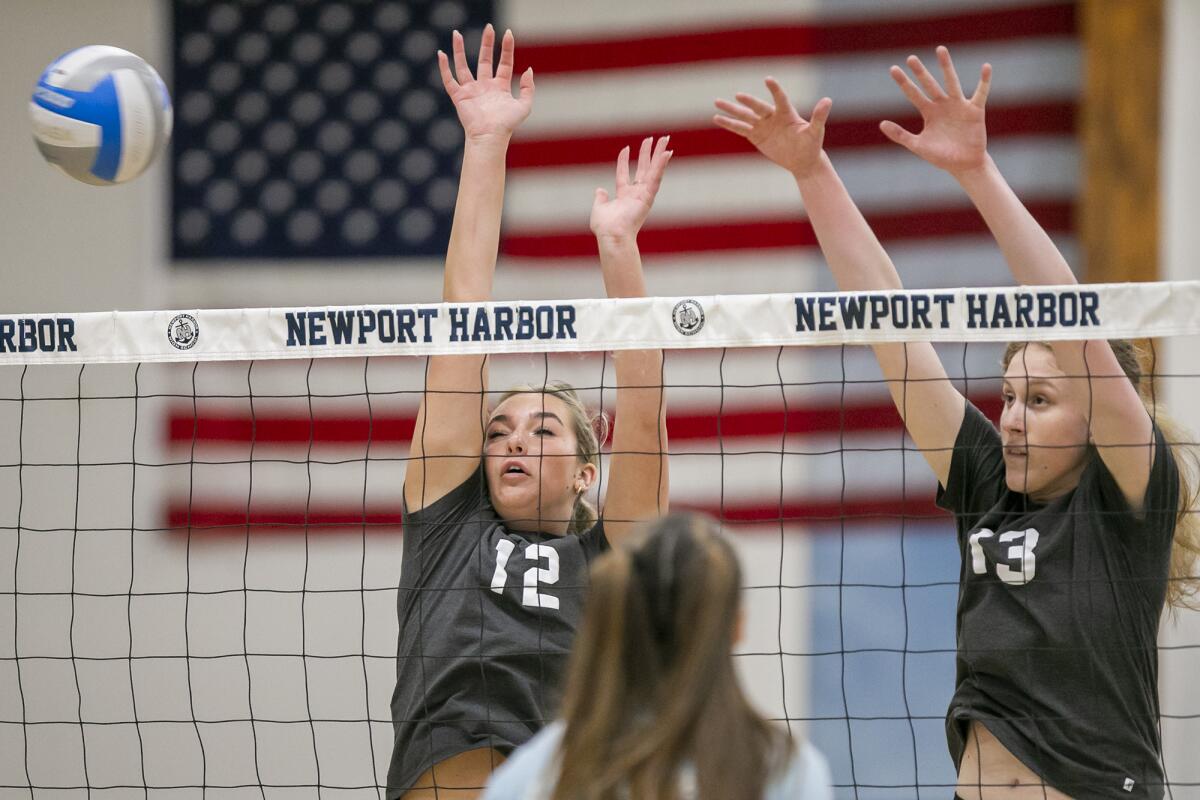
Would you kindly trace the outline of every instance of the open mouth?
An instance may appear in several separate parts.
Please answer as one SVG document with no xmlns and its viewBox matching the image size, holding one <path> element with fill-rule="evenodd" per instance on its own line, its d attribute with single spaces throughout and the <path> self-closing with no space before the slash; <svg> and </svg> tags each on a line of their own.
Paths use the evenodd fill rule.
<svg viewBox="0 0 1200 800">
<path fill-rule="evenodd" d="M 516 462 L 508 462 L 503 465 L 501 472 L 502 475 L 529 475 L 528 471 L 520 464 Z"/>
</svg>

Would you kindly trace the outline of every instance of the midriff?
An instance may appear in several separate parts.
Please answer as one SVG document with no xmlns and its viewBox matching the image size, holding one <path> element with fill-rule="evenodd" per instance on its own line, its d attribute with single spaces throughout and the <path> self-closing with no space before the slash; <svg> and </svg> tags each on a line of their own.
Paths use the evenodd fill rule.
<svg viewBox="0 0 1200 800">
<path fill-rule="evenodd" d="M 401 800 L 475 800 L 483 794 L 483 790 L 492 772 L 505 760 L 505 756 L 491 748 L 480 748 L 457 754 L 436 764 L 419 777 L 413 787 L 402 796 Z"/>
<path fill-rule="evenodd" d="M 1072 800 L 1069 796 L 1045 784 L 1044 780 L 1016 757 L 981 723 L 974 721 L 970 724 L 958 775 L 957 794 L 965 800 Z"/>
</svg>

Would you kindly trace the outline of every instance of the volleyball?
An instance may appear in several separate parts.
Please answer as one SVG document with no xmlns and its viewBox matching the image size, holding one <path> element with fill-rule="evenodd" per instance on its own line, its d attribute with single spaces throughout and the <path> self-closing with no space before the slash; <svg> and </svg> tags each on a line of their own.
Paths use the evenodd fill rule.
<svg viewBox="0 0 1200 800">
<path fill-rule="evenodd" d="M 114 46 L 92 45 L 69 51 L 50 64 L 39 78 L 29 106 L 35 142 L 44 159 L 77 180 L 94 185 L 109 185 L 127 182 L 143 172 L 164 148 L 173 127 L 173 112 L 168 90 L 157 72 L 139 56 Z"/>
</svg>

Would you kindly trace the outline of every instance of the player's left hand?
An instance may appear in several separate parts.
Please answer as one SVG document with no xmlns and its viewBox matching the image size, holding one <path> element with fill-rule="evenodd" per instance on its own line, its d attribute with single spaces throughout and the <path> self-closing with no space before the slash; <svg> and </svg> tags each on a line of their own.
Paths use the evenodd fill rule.
<svg viewBox="0 0 1200 800">
<path fill-rule="evenodd" d="M 924 125 L 920 134 L 911 133 L 893 121 L 882 121 L 880 127 L 884 135 L 933 165 L 956 175 L 983 166 L 987 159 L 986 146 L 985 106 L 990 84 L 992 69 L 989 63 L 982 65 L 980 81 L 969 99 L 965 96 L 947 48 L 939 45 L 936 52 L 944 77 L 944 89 L 915 55 L 910 55 L 906 63 L 921 86 L 917 86 L 899 66 L 891 66 L 890 75 L 905 95 L 921 114 Z"/>
<path fill-rule="evenodd" d="M 635 238 L 650 211 L 672 152 L 667 147 L 670 136 L 663 136 L 655 142 L 648 136 L 641 144 L 632 181 L 630 177 L 630 149 L 628 145 L 619 152 L 616 168 L 615 195 L 611 196 L 605 188 L 596 189 L 590 220 L 591 229 L 598 239 L 624 239 Z"/>
</svg>

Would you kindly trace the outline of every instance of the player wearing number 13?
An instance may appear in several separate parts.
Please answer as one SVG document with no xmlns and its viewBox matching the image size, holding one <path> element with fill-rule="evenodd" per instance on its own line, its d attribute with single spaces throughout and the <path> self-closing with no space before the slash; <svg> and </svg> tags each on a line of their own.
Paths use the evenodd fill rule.
<svg viewBox="0 0 1200 800">
<path fill-rule="evenodd" d="M 614 353 L 617 414 L 602 522 L 584 498 L 598 476 L 598 450 L 605 437 L 570 386 L 550 381 L 509 390 L 489 411 L 486 357 L 470 355 L 430 357 L 404 485 L 404 541 L 398 605 L 399 623 L 397 681 L 392 700 L 394 740 L 387 799 L 477 798 L 493 769 L 553 717 L 568 654 L 581 614 L 589 561 L 643 522 L 667 511 L 667 462 L 661 350 L 639 350 Z M 533 95 L 532 70 L 521 76 L 519 97 L 511 95 L 514 38 L 507 32 L 493 73 L 494 34 L 490 25 L 483 34 L 476 76 L 470 73 L 460 34 L 453 34 L 454 74 L 445 53 L 438 53 L 442 77 L 466 133 L 459 192 L 445 265 L 444 299 L 453 303 L 490 300 L 504 190 L 505 158 L 509 137 L 530 111 Z M 615 196 L 597 189 L 591 216 L 606 291 L 610 297 L 644 296 L 645 290 L 636 236 L 649 211 L 670 155 L 666 139 L 643 141 L 632 181 L 627 147 L 618 157 Z"/>
<path fill-rule="evenodd" d="M 1156 630 L 1164 602 L 1181 605 L 1196 591 L 1190 564 L 1198 548 L 1197 529 L 1189 513 L 1193 498 L 1185 465 L 1195 456 L 1164 434 L 1165 424 L 1131 346 L 1123 342 L 1014 343 L 1004 358 L 1003 409 L 999 431 L 954 388 L 931 343 L 875 345 L 875 354 L 906 428 L 939 480 L 938 503 L 956 514 L 962 561 L 958 610 L 957 684 L 947 717 L 947 739 L 958 770 L 957 792 L 962 799 L 1162 798 L 1165 783 L 1158 730 Z M 1073 284 L 1075 277 L 1053 243 L 1007 185 L 986 151 L 984 108 L 992 70 L 985 64 L 975 94 L 965 97 L 946 48 L 938 48 L 944 87 L 912 55 L 907 62 L 918 83 L 896 66 L 891 75 L 922 116 L 925 128 L 917 135 L 885 121 L 883 133 L 957 179 L 981 213 L 1019 284 Z M 749 139 L 764 155 L 792 172 L 830 268 L 842 290 L 901 289 L 900 277 L 821 149 L 831 101 L 823 98 L 803 120 L 774 79 L 767 80 L 774 104 L 740 93 L 736 103 L 719 100 L 717 124 Z"/>
</svg>

